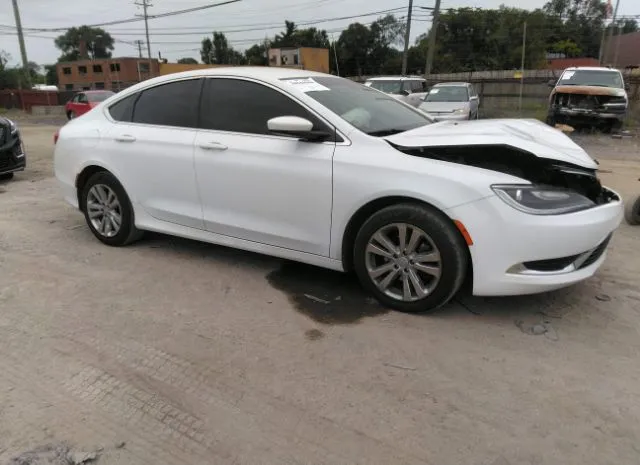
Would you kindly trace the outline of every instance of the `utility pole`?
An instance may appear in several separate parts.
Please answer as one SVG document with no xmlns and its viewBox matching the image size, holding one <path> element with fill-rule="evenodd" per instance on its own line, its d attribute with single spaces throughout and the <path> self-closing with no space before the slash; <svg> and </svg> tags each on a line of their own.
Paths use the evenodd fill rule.
<svg viewBox="0 0 640 465">
<path fill-rule="evenodd" d="M 16 26 L 17 30 L 22 61 L 23 61 L 23 67 L 25 71 L 25 76 L 29 89 L 31 86 L 31 79 L 29 70 L 28 66 L 28 62 L 22 27 L 18 5 L 17 0 L 12 0 Z"/>
<path fill-rule="evenodd" d="M 612 20 L 610 27 L 609 36 L 605 46 L 605 49 L 603 53 L 603 64 L 607 63 L 606 62 L 607 54 L 607 49 L 612 43 L 613 34 L 615 26 L 615 23 L 619 6 L 620 4 L 620 0 L 617 0 L 613 15 Z"/>
<path fill-rule="evenodd" d="M 154 5 L 150 4 L 150 0 L 140 0 L 140 2 L 135 2 L 135 5 L 142 6 L 143 8 L 143 14 L 145 25 L 145 31 L 148 57 L 149 61 L 149 65 L 151 68 L 151 51 L 149 34 L 148 19 L 148 8 Z"/>
<path fill-rule="evenodd" d="M 137 45 L 139 53 L 139 58 L 142 58 L 142 47 L 143 41 L 141 40 L 136 40 L 135 43 Z"/>
<path fill-rule="evenodd" d="M 409 0 L 409 4 L 408 9 L 406 26 L 404 42 L 404 48 L 402 62 L 402 75 L 406 75 L 407 71 L 408 52 L 409 46 L 410 35 L 411 21 L 413 5 L 413 0 Z"/>
<path fill-rule="evenodd" d="M 522 105 L 524 82 L 525 61 L 526 55 L 526 45 L 527 25 L 527 21 L 524 22 L 523 31 L 522 53 L 521 62 L 521 72 L 520 81 L 519 104 L 519 108 L 520 114 L 522 111 Z"/>
<path fill-rule="evenodd" d="M 435 49 L 437 29 L 439 20 L 441 0 L 435 0 L 435 6 L 433 10 L 433 16 L 431 28 L 429 35 L 427 55 L 426 63 L 425 68 L 425 77 L 431 74 Z"/>
</svg>

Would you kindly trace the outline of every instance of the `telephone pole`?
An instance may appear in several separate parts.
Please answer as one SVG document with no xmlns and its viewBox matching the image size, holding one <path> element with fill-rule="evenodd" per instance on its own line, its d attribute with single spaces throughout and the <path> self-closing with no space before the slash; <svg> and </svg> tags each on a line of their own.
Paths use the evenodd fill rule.
<svg viewBox="0 0 640 465">
<path fill-rule="evenodd" d="M 142 47 L 143 41 L 141 40 L 136 40 L 135 43 L 137 45 L 139 53 L 139 58 L 142 58 Z"/>
<path fill-rule="evenodd" d="M 613 14 L 612 21 L 610 27 L 609 36 L 604 49 L 602 61 L 606 63 L 607 58 L 611 58 L 607 56 L 608 47 L 611 47 L 615 26 L 620 0 L 617 0 L 615 8 Z"/>
<path fill-rule="evenodd" d="M 31 79 L 28 66 L 28 62 L 22 27 L 18 5 L 17 0 L 12 0 L 13 7 L 15 20 L 18 36 L 19 44 L 23 66 L 25 73 L 25 77 L 27 81 L 29 88 L 31 87 Z"/>
<path fill-rule="evenodd" d="M 406 26 L 404 42 L 404 48 L 402 62 L 402 75 L 406 75 L 407 71 L 408 52 L 409 46 L 410 35 L 411 21 L 413 5 L 413 0 L 409 0 L 409 4 L 408 9 Z"/>
<path fill-rule="evenodd" d="M 441 0 L 435 0 L 435 6 L 433 10 L 433 16 L 431 28 L 429 35 L 427 55 L 425 69 L 425 77 L 431 74 L 435 49 L 436 41 L 436 37 L 439 18 L 440 12 L 440 8 Z"/>
<path fill-rule="evenodd" d="M 148 59 L 151 60 L 151 51 L 149 34 L 148 21 L 148 8 L 154 5 L 150 4 L 150 0 L 140 0 L 139 2 L 135 2 L 136 5 L 143 7 L 143 14 L 145 25 L 145 29 L 146 41 L 147 45 Z"/>
</svg>

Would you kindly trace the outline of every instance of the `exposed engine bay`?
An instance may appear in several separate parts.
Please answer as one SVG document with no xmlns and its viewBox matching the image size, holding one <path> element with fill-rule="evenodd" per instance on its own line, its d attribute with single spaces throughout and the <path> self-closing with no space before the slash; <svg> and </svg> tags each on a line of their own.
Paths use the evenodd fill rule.
<svg viewBox="0 0 640 465">
<path fill-rule="evenodd" d="M 608 111 L 619 108 L 620 110 L 624 111 L 626 104 L 626 100 L 622 97 L 603 95 L 587 95 L 571 93 L 559 93 L 554 94 L 553 98 L 552 105 L 556 105 L 561 107 L 565 107 L 570 109 L 587 110 Z"/>
<path fill-rule="evenodd" d="M 616 194 L 602 187 L 595 170 L 559 161 L 540 158 L 528 152 L 506 145 L 439 146 L 431 147 L 403 147 L 391 144 L 398 150 L 409 155 L 471 166 L 504 173 L 524 179 L 534 184 L 566 188 L 574 191 L 588 198 L 597 205 L 608 203 L 615 200 L 619 200 Z"/>
</svg>

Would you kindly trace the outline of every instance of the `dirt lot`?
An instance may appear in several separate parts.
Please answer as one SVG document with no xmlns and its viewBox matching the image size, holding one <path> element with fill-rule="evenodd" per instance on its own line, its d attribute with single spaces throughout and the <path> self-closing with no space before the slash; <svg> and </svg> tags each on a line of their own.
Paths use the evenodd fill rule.
<svg viewBox="0 0 640 465">
<path fill-rule="evenodd" d="M 29 169 L 0 188 L 0 464 L 36 448 L 13 463 L 69 463 L 50 458 L 67 451 L 97 453 L 99 464 L 309 464 L 620 465 L 640 463 L 640 229 L 622 225 L 614 238 L 606 264 L 594 279 L 570 289 L 534 297 L 480 299 L 462 296 L 434 316 L 415 316 L 389 312 L 367 299 L 349 277 L 248 253 L 157 235 L 124 249 L 107 248 L 92 237 L 80 214 L 62 203 L 51 172 L 53 126 L 22 125 L 29 158 Z M 606 183 L 627 195 L 640 194 L 640 152 L 636 140 L 583 136 L 578 138 L 600 161 Z"/>
</svg>

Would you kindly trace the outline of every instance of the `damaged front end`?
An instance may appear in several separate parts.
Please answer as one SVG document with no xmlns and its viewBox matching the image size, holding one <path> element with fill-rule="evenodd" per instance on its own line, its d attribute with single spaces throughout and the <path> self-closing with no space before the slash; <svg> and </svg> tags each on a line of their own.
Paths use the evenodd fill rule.
<svg viewBox="0 0 640 465">
<path fill-rule="evenodd" d="M 409 155 L 476 167 L 503 173 L 523 179 L 537 186 L 546 186 L 570 190 L 590 200 L 595 206 L 621 200 L 616 193 L 602 186 L 596 174 L 597 170 L 583 167 L 569 163 L 551 159 L 538 157 L 530 153 L 508 145 L 437 146 L 429 147 L 405 147 L 392 144 L 397 150 Z"/>
<path fill-rule="evenodd" d="M 627 112 L 628 102 L 625 95 L 614 95 L 614 89 L 586 86 L 573 87 L 569 86 L 563 86 L 555 89 L 550 98 L 548 121 L 551 125 L 561 124 L 591 126 L 600 127 L 604 129 L 619 129 L 622 125 Z"/>
</svg>

